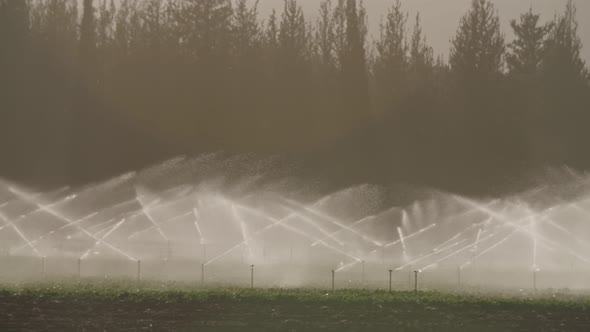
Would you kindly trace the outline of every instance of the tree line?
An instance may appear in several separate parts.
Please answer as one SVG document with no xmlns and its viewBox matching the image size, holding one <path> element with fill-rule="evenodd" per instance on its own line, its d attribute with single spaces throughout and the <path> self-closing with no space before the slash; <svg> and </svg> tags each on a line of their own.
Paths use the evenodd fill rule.
<svg viewBox="0 0 590 332">
<path fill-rule="evenodd" d="M 504 177 L 541 166 L 565 164 L 584 169 L 590 166 L 586 145 L 590 138 L 590 72 L 581 57 L 575 4 L 572 0 L 550 22 L 542 22 L 532 8 L 510 24 L 516 38 L 509 42 L 501 31 L 498 13 L 491 0 L 474 0 L 460 22 L 447 59 L 435 55 L 423 32 L 419 14 L 412 18 L 396 0 L 382 17 L 378 34 L 371 37 L 364 3 L 354 0 L 322 0 L 315 19 L 306 18 L 297 0 L 284 0 L 283 9 L 263 18 L 258 12 L 258 1 L 227 0 L 84 0 L 80 9 L 77 0 L 0 0 L 0 145 L 3 152 L 1 170 L 3 175 L 31 182 L 52 183 L 78 183 L 101 178 L 175 155 L 221 150 L 239 153 L 282 154 L 310 160 L 312 172 L 343 181 L 404 181 L 446 186 L 452 181 L 459 187 L 483 185 L 474 179 Z"/>
</svg>

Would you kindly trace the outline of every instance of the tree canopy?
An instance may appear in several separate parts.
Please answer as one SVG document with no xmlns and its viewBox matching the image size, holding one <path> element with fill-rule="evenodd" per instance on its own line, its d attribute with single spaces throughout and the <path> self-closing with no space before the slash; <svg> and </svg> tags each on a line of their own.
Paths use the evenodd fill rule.
<svg viewBox="0 0 590 332">
<path fill-rule="evenodd" d="M 221 150 L 233 153 L 281 154 L 309 162 L 309 173 L 338 181 L 411 182 L 462 190 L 488 190 L 488 185 L 539 167 L 565 164 L 583 169 L 590 167 L 590 157 L 585 146 L 590 136 L 584 126 L 590 119 L 590 75 L 581 55 L 582 46 L 574 1 L 568 1 L 563 12 L 547 23 L 532 8 L 510 24 L 516 38 L 508 40 L 501 31 L 499 14 L 490 0 L 474 0 L 460 21 L 447 62 L 433 51 L 422 29 L 421 16 L 407 13 L 399 0 L 395 0 L 381 19 L 379 35 L 369 36 L 369 22 L 362 0 L 322 0 L 314 21 L 305 16 L 298 0 L 284 0 L 283 9 L 262 18 L 255 0 L 83 0 L 0 0 L 0 145 L 7 154 L 0 168 L 3 176 L 40 184 L 81 183 L 109 176 L 179 154 L 194 154 Z"/>
</svg>

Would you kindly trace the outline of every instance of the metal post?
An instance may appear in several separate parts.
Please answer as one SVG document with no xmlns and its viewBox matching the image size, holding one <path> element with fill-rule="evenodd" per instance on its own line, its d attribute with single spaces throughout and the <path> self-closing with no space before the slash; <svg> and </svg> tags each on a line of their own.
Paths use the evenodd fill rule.
<svg viewBox="0 0 590 332">
<path fill-rule="evenodd" d="M 137 282 L 140 282 L 141 278 L 141 260 L 137 260 Z"/>
<path fill-rule="evenodd" d="M 254 286 L 254 265 L 252 265 L 250 266 L 251 270 L 251 287 L 253 290 Z"/>
<path fill-rule="evenodd" d="M 335 289 L 335 271 L 333 270 L 331 271 L 332 275 L 332 291 L 336 290 Z"/>
<path fill-rule="evenodd" d="M 81 258 L 78 258 L 78 279 L 81 279 L 81 260 L 82 262 Z"/>
<path fill-rule="evenodd" d="M 538 269 L 536 268 L 534 269 L 533 270 L 533 287 L 535 294 L 537 291 L 537 280 L 536 276 Z"/>
<path fill-rule="evenodd" d="M 201 284 L 204 285 L 205 279 L 205 264 L 201 264 Z"/>
<path fill-rule="evenodd" d="M 414 271 L 415 276 L 414 291 L 417 296 L 418 292 L 418 275 L 419 271 L 415 270 L 417 271 Z"/>
<path fill-rule="evenodd" d="M 41 256 L 42 272 L 42 277 L 45 278 L 46 276 L 46 261 L 45 263 L 46 258 L 44 255 L 42 258 Z"/>
<path fill-rule="evenodd" d="M 408 289 L 410 290 L 412 287 L 412 266 L 409 266 L 408 269 Z"/>
<path fill-rule="evenodd" d="M 457 283 L 458 287 L 461 287 L 461 267 L 458 267 L 457 270 Z"/>
<path fill-rule="evenodd" d="M 293 244 L 291 240 L 290 245 L 290 263 L 294 262 L 293 261 Z"/>
<path fill-rule="evenodd" d="M 389 272 L 389 291 L 391 294 L 392 290 L 392 274 L 393 270 L 390 269 Z"/>
</svg>

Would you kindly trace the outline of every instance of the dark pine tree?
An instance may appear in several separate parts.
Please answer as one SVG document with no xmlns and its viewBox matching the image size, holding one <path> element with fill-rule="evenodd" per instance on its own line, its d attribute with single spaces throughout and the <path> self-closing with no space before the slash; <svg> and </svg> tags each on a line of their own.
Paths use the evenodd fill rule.
<svg viewBox="0 0 590 332">
<path fill-rule="evenodd" d="M 544 54 L 541 66 L 541 70 L 543 90 L 540 97 L 544 101 L 543 110 L 543 134 L 547 139 L 543 142 L 546 150 L 546 160 L 550 163 L 559 165 L 566 163 L 571 166 L 586 167 L 590 166 L 590 155 L 586 151 L 586 143 L 590 137 L 586 125 L 590 120 L 590 111 L 589 73 L 584 61 L 581 57 L 582 44 L 578 32 L 577 11 L 574 2 L 570 0 L 566 5 L 564 13 L 556 17 L 553 23 L 553 28 L 550 32 L 545 44 Z"/>
<path fill-rule="evenodd" d="M 363 8 L 357 8 L 357 4 L 356 0 L 347 0 L 346 5 L 346 43 L 341 65 L 342 77 L 342 97 L 346 102 L 341 116 L 349 119 L 352 128 L 366 125 L 371 116 L 371 105 L 369 95 L 368 79 L 365 44 L 366 35 L 365 24 L 366 16 Z"/>
<path fill-rule="evenodd" d="M 99 109 L 96 96 L 97 88 L 97 75 L 96 32 L 95 11 L 92 0 L 84 0 L 82 18 L 80 26 L 78 56 L 78 76 L 74 98 L 71 145 L 73 145 L 71 157 L 73 158 L 71 165 L 70 174 L 77 180 L 85 179 L 92 175 L 93 165 L 101 157 L 96 149 L 102 133 L 102 125 L 97 115 Z"/>
<path fill-rule="evenodd" d="M 544 116 L 540 85 L 540 79 L 541 67 L 544 56 L 546 42 L 548 35 L 552 28 L 552 23 L 540 25 L 540 15 L 533 13 L 532 7 L 528 12 L 520 16 L 520 21 L 512 20 L 511 25 L 516 37 L 508 46 L 509 51 L 507 55 L 508 74 L 510 78 L 509 84 L 511 93 L 508 98 L 513 114 L 520 114 L 521 118 L 517 125 L 525 137 L 527 145 L 526 149 L 531 163 L 543 163 L 545 149 L 548 145 L 546 133 L 542 129 Z"/>
</svg>

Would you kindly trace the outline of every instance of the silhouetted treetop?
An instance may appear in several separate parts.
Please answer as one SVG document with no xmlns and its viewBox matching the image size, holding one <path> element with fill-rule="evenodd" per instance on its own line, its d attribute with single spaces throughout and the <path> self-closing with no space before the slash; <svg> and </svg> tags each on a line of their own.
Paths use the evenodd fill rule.
<svg viewBox="0 0 590 332">
<path fill-rule="evenodd" d="M 521 15 L 519 21 L 512 20 L 510 24 L 516 36 L 515 40 L 508 45 L 510 51 L 507 55 L 507 60 L 508 68 L 510 73 L 516 75 L 535 76 L 539 73 L 542 62 L 544 58 L 547 36 L 553 27 L 552 23 L 548 23 L 540 25 L 540 16 L 533 13 L 532 6 L 529 12 Z"/>
<path fill-rule="evenodd" d="M 502 73 L 504 62 L 504 55 L 505 47 L 504 36 L 500 29 L 499 16 L 493 4 L 490 0 L 472 0 L 471 7 L 466 15 L 461 19 L 459 28 L 456 35 L 451 42 L 451 48 L 449 61 L 453 71 L 462 78 L 484 80 L 489 79 Z"/>
<path fill-rule="evenodd" d="M 500 28 L 500 19 L 492 0 L 474 0 L 460 21 L 447 62 L 434 53 L 423 30 L 420 13 L 406 13 L 400 0 L 394 0 L 381 19 L 378 33 L 370 37 L 368 15 L 361 0 L 321 0 L 313 21 L 305 17 L 299 0 L 284 0 L 283 6 L 266 17 L 260 17 L 257 0 L 0 0 L 0 148 L 6 154 L 0 167 L 0 176 L 48 184 L 81 183 L 133 169 L 179 154 L 194 154 L 221 150 L 238 153 L 286 154 L 308 162 L 308 175 L 336 182 L 411 182 L 459 190 L 485 190 L 527 170 L 562 163 L 590 170 L 590 157 L 586 146 L 590 136 L 586 126 L 590 121 L 590 75 L 581 55 L 582 46 L 574 1 L 568 1 L 564 11 L 545 24 L 532 9 L 510 23 L 516 37 L 507 44 Z"/>
</svg>

